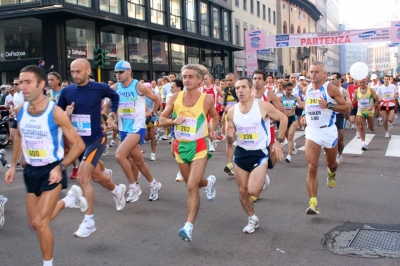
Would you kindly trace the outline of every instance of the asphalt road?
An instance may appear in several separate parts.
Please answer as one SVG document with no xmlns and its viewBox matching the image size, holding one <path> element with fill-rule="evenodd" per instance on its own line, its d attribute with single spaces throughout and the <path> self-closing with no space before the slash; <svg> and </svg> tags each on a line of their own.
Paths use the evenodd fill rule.
<svg viewBox="0 0 400 266">
<path fill-rule="evenodd" d="M 382 127 L 376 127 L 369 149 L 362 154 L 345 154 L 343 164 L 338 167 L 336 188 L 329 189 L 326 184 L 326 167 L 324 155 L 320 157 L 318 174 L 320 182 L 318 193 L 320 216 L 309 216 L 304 213 L 309 204 L 305 182 L 307 167 L 303 150 L 292 156 L 292 163 L 278 162 L 276 168 L 270 171 L 271 184 L 254 207 L 260 222 L 260 228 L 250 236 L 241 232 L 248 218 L 240 205 L 236 180 L 222 172 L 225 164 L 225 143 L 220 141 L 206 170 L 206 175 L 213 174 L 217 177 L 215 201 L 209 202 L 201 190 L 201 204 L 193 232 L 193 241 L 189 243 L 181 240 L 177 233 L 186 221 L 186 205 L 187 193 L 185 184 L 174 182 L 178 167 L 171 156 L 168 141 L 161 141 L 157 149 L 157 161 L 150 162 L 150 144 L 143 144 L 144 156 L 154 175 L 163 185 L 157 201 L 148 201 L 149 190 L 148 183 L 144 178 L 139 178 L 143 193 L 137 202 L 128 204 L 122 212 L 117 211 L 110 192 L 95 183 L 95 217 L 98 231 L 87 239 L 72 237 L 84 216 L 76 209 L 65 209 L 51 224 L 55 234 L 54 265 L 400 265 L 400 259 L 369 259 L 335 255 L 324 249 L 322 242 L 325 234 L 346 222 L 380 224 L 382 228 L 400 224 L 400 209 L 399 157 L 385 157 L 389 141 L 385 139 Z M 0 194 L 5 195 L 9 200 L 5 207 L 6 222 L 0 230 L 0 266 L 42 265 L 42 258 L 36 233 L 28 227 L 25 206 L 26 193 L 20 169 L 12 186 L 0 181 Z M 106 166 L 114 171 L 113 178 L 116 183 L 128 183 L 113 156 L 116 148 L 110 148 L 110 155 L 103 157 Z M 355 130 L 346 130 L 345 144 L 349 143 L 355 135 Z M 400 126 L 395 125 L 392 135 L 400 135 Z M 297 139 L 298 148 L 304 145 L 304 136 Z M 6 169 L 1 167 L 0 173 L 3 177 Z M 69 186 L 78 182 L 71 180 Z M 8 159 L 11 153 L 8 147 Z M 62 196 L 68 191 L 64 189 Z"/>
</svg>

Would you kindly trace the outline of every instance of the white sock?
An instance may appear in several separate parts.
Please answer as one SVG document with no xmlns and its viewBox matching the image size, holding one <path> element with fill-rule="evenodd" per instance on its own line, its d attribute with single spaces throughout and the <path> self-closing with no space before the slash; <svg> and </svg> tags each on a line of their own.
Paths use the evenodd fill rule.
<svg viewBox="0 0 400 266">
<path fill-rule="evenodd" d="M 193 229 L 193 224 L 189 223 L 191 222 L 186 222 L 184 226 L 184 228 L 188 230 Z"/>
<path fill-rule="evenodd" d="M 129 185 L 129 188 L 133 188 L 136 189 L 140 188 L 139 183 L 137 182 L 134 183 Z"/>
<path fill-rule="evenodd" d="M 52 259 L 48 261 L 43 260 L 43 266 L 53 266 L 53 259 Z"/>
<path fill-rule="evenodd" d="M 366 144 L 364 140 L 362 143 L 362 145 L 365 145 Z"/>
<path fill-rule="evenodd" d="M 65 205 L 65 208 L 67 208 L 71 207 L 75 205 L 75 197 L 69 194 L 66 194 L 68 195 L 61 200 L 64 201 Z"/>
<path fill-rule="evenodd" d="M 93 214 L 91 215 L 84 215 L 84 220 L 88 220 L 86 221 L 90 220 L 93 220 L 94 222 L 94 215 Z"/>
<path fill-rule="evenodd" d="M 249 216 L 249 218 L 254 219 L 256 219 L 257 218 L 255 214 L 253 216 Z"/>
<path fill-rule="evenodd" d="M 115 187 L 113 191 L 112 190 L 112 194 L 117 195 L 118 195 L 119 188 L 116 184 Z"/>
<path fill-rule="evenodd" d="M 151 187 L 154 187 L 156 185 L 156 181 L 154 178 L 153 180 L 150 184 Z"/>
</svg>

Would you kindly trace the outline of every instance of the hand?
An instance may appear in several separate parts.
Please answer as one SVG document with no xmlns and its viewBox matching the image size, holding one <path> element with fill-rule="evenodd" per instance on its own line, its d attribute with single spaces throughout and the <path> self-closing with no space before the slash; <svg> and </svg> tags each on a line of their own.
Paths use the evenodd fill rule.
<svg viewBox="0 0 400 266">
<path fill-rule="evenodd" d="M 10 105 L 14 105 L 13 100 L 11 100 L 7 103 Z"/>
<path fill-rule="evenodd" d="M 55 184 L 56 183 L 60 183 L 62 179 L 62 172 L 60 166 L 56 166 L 50 171 L 49 176 L 49 185 Z"/>
<path fill-rule="evenodd" d="M 306 118 L 307 117 L 303 116 L 300 121 L 301 123 L 301 125 L 305 126 L 306 124 Z"/>
<path fill-rule="evenodd" d="M 227 137 L 232 138 L 236 137 L 235 136 L 235 129 L 233 123 L 227 123 L 227 126 L 226 131 Z"/>
<path fill-rule="evenodd" d="M 173 124 L 178 125 L 182 124 L 186 119 L 186 118 L 182 116 L 178 116 L 173 122 Z"/>
<path fill-rule="evenodd" d="M 320 99 L 318 101 L 319 107 L 322 108 L 327 108 L 328 106 L 327 100 L 326 102 L 321 96 Z"/>
<path fill-rule="evenodd" d="M 274 145 L 272 147 L 271 152 L 275 152 L 277 159 L 279 159 L 281 162 L 284 158 L 284 155 L 282 149 L 281 143 L 275 140 Z"/>
<path fill-rule="evenodd" d="M 5 182 L 9 185 L 11 185 L 12 181 L 13 182 L 15 174 L 16 169 L 14 168 L 16 167 L 11 167 L 5 174 Z"/>
<path fill-rule="evenodd" d="M 69 104 L 66 108 L 66 114 L 69 116 L 71 116 L 72 112 L 73 114 L 74 106 L 74 102 L 72 102 L 70 106 Z"/>
<path fill-rule="evenodd" d="M 367 109 L 370 111 L 374 110 L 374 108 L 376 107 L 372 106 Z"/>
<path fill-rule="evenodd" d="M 210 134 L 210 138 L 214 140 L 214 138 L 215 140 L 217 136 L 217 132 L 215 131 L 211 131 Z"/>
<path fill-rule="evenodd" d="M 13 114 L 9 114 L 9 118 L 13 119 L 14 117 L 15 119 L 15 115 L 12 113 Z"/>
<path fill-rule="evenodd" d="M 54 69 L 54 65 L 51 65 L 50 68 L 53 69 Z"/>
</svg>

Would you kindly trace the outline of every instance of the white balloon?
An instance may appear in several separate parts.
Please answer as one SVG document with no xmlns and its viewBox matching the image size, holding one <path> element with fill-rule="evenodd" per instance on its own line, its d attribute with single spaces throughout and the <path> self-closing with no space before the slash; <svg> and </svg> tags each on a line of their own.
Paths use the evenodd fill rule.
<svg viewBox="0 0 400 266">
<path fill-rule="evenodd" d="M 368 65 L 363 62 L 357 62 L 353 64 L 350 69 L 350 74 L 353 79 L 357 80 L 361 80 L 367 77 L 369 70 Z"/>
</svg>

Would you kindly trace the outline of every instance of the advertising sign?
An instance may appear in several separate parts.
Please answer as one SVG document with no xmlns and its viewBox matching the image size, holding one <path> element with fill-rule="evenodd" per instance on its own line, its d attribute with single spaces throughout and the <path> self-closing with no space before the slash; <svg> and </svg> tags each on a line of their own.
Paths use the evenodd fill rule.
<svg viewBox="0 0 400 266">
<path fill-rule="evenodd" d="M 393 21 L 391 22 L 390 35 L 390 41 L 394 43 L 396 43 L 400 42 L 400 21 Z"/>
</svg>

